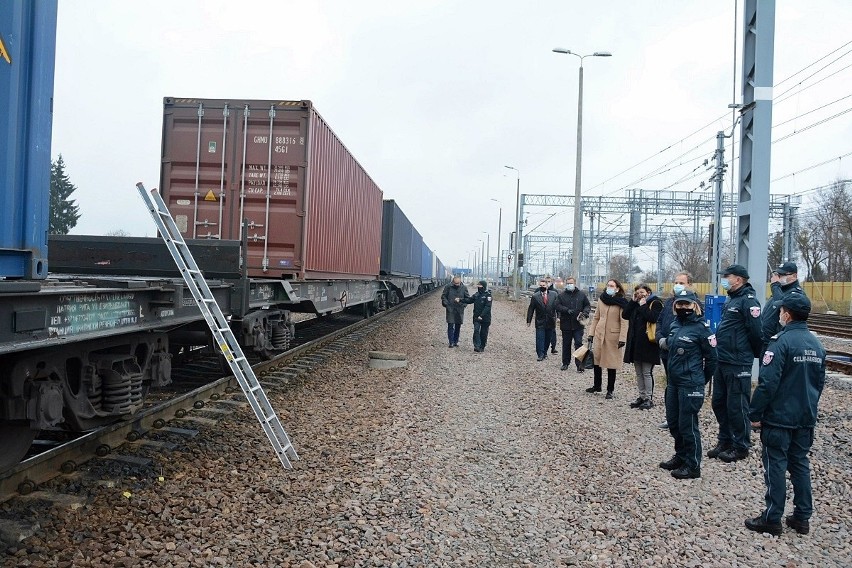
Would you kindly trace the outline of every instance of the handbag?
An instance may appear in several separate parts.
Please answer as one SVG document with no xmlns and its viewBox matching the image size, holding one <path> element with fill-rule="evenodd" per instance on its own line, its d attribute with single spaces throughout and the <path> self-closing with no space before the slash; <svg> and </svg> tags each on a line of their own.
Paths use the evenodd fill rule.
<svg viewBox="0 0 852 568">
<path fill-rule="evenodd" d="M 647 322 L 646 325 L 646 335 L 648 339 L 651 343 L 657 343 L 656 336 L 656 332 L 657 326 L 656 322 Z"/>
<path fill-rule="evenodd" d="M 648 340 L 652 343 L 656 343 L 656 329 L 657 325 L 656 322 L 652 323 L 646 323 L 646 333 Z"/>
<path fill-rule="evenodd" d="M 571 355 L 581 363 L 582 368 L 587 369 L 592 369 L 594 366 L 594 356 L 591 348 L 592 342 L 591 340 L 585 345 L 583 345 L 576 349 Z"/>
</svg>

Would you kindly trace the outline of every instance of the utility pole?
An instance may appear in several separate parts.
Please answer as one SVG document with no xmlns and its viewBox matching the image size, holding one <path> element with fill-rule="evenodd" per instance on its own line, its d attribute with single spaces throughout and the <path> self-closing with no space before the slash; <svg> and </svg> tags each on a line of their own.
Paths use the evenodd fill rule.
<svg viewBox="0 0 852 568">
<path fill-rule="evenodd" d="M 714 183 L 714 203 L 715 207 L 714 218 L 714 229 L 712 237 L 712 253 L 710 271 L 710 282 L 713 295 L 717 294 L 721 274 L 722 210 L 723 205 L 722 201 L 723 197 L 722 190 L 724 176 L 725 172 L 724 153 L 724 145 L 725 135 L 723 131 L 717 132 L 717 147 L 715 153 L 715 171 L 712 180 Z"/>
</svg>

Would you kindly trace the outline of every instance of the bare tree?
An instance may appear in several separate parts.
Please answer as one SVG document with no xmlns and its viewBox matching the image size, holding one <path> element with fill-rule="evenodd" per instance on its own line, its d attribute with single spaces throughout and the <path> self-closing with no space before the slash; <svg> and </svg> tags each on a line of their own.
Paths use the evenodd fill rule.
<svg viewBox="0 0 852 568">
<path fill-rule="evenodd" d="M 624 283 L 628 281 L 628 275 L 630 268 L 629 258 L 625 255 L 614 255 L 610 258 L 609 267 L 609 277 L 618 279 L 620 282 Z"/>
<path fill-rule="evenodd" d="M 850 192 L 846 187 L 846 182 L 838 180 L 825 191 L 817 195 L 814 201 L 815 206 L 812 212 L 803 219 L 796 240 L 803 259 L 808 267 L 809 275 L 813 280 L 836 281 L 845 281 L 849 276 L 852 248 L 852 209 Z"/>
<path fill-rule="evenodd" d="M 675 272 L 682 271 L 689 271 L 693 276 L 695 281 L 700 282 L 708 281 L 710 274 L 708 258 L 709 244 L 706 235 L 697 241 L 690 235 L 684 233 L 673 238 L 667 243 L 666 250 L 672 265 L 669 269 Z"/>
</svg>

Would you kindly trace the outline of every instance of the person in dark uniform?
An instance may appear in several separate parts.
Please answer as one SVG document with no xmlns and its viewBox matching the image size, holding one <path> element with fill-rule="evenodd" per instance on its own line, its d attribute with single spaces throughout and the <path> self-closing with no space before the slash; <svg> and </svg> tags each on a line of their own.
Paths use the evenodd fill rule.
<svg viewBox="0 0 852 568">
<path fill-rule="evenodd" d="M 675 297 L 674 305 L 675 320 L 671 325 L 669 335 L 665 338 L 660 339 L 660 349 L 668 351 L 669 365 L 668 386 L 665 392 L 665 410 L 670 433 L 674 439 L 675 455 L 669 460 L 658 464 L 662 468 L 671 471 L 671 475 L 678 479 L 692 479 L 700 477 L 701 454 L 702 450 L 698 417 L 698 413 L 704 401 L 704 388 L 713 376 L 717 362 L 716 339 L 703 319 L 700 304 L 694 292 L 684 288 Z"/>
<path fill-rule="evenodd" d="M 554 322 L 554 327 L 552 332 L 550 334 L 550 342 L 549 344 L 552 354 L 557 354 L 557 336 Z M 553 291 L 559 294 L 555 287 L 555 283 L 553 279 L 550 275 L 546 275 L 545 279 L 548 286 L 548 291 Z M 558 317 L 559 315 L 554 313 L 554 317 Z"/>
<path fill-rule="evenodd" d="M 454 276 L 450 284 L 444 287 L 441 298 L 442 304 L 446 310 L 448 348 L 458 347 L 460 328 L 463 322 L 463 317 L 469 295 L 467 287 L 462 284 L 460 276 Z"/>
<path fill-rule="evenodd" d="M 809 299 L 803 294 L 788 294 L 781 299 L 779 320 L 782 330 L 772 337 L 762 358 L 758 385 L 752 396 L 749 411 L 749 418 L 753 427 L 761 429 L 762 459 L 766 486 L 765 509 L 758 517 L 745 520 L 745 526 L 750 530 L 778 535 L 782 533 L 781 518 L 784 512 L 786 497 L 785 471 L 789 471 L 794 493 L 792 515 L 786 517 L 786 525 L 800 534 L 807 534 L 813 509 L 810 469 L 808 454 L 813 442 L 819 400 L 825 384 L 826 352 L 820 342 L 809 330 L 806 323 L 811 307 Z"/>
<path fill-rule="evenodd" d="M 487 280 L 480 280 L 477 285 L 477 292 L 464 302 L 473 304 L 473 319 L 474 331 L 473 336 L 474 352 L 483 352 L 487 343 L 489 329 L 491 322 L 492 295 L 490 290 L 487 289 Z"/>
<path fill-rule="evenodd" d="M 728 291 L 728 298 L 723 307 L 722 316 L 716 331 L 718 363 L 712 386 L 712 408 L 719 425 L 718 441 L 715 447 L 707 452 L 707 457 L 718 458 L 727 463 L 745 459 L 749 454 L 751 429 L 747 414 L 751 390 L 751 371 L 754 358 L 760 355 L 762 346 L 761 308 L 752 286 L 748 283 L 749 275 L 745 267 L 734 264 L 723 270 L 722 287 Z"/>
<path fill-rule="evenodd" d="M 806 294 L 800 285 L 797 276 L 797 265 L 793 262 L 785 262 L 778 266 L 772 273 L 770 281 L 771 295 L 762 312 L 762 326 L 763 350 L 765 350 L 770 340 L 781 328 L 779 321 L 779 311 L 782 299 L 789 294 Z"/>
<path fill-rule="evenodd" d="M 692 275 L 688 272 L 685 271 L 675 274 L 673 281 L 673 295 L 665 301 L 663 308 L 657 321 L 656 338 L 658 345 L 660 340 L 668 336 L 671 325 L 675 318 L 673 305 L 675 296 L 688 287 L 692 286 Z M 665 350 L 660 350 L 660 357 L 665 373 L 668 374 L 667 367 L 667 362 L 668 352 Z M 662 429 L 668 429 L 668 423 L 665 421 L 658 426 Z"/>
<path fill-rule="evenodd" d="M 547 356 L 547 350 L 550 343 L 550 334 L 555 333 L 555 323 L 554 308 L 557 296 L 556 292 L 548 290 L 548 286 L 546 281 L 543 277 L 539 282 L 539 288 L 533 295 L 530 302 L 527 313 L 527 325 L 530 326 L 534 315 L 535 317 L 536 339 L 536 350 L 538 361 L 543 361 Z"/>
<path fill-rule="evenodd" d="M 576 280 L 572 277 L 567 277 L 565 288 L 557 297 L 554 309 L 560 323 L 560 328 L 562 335 L 562 365 L 561 370 L 568 370 L 572 353 L 583 344 L 585 328 L 582 321 L 589 317 L 591 307 L 588 297 L 585 292 L 576 288 Z M 577 372 L 585 372 L 584 368 L 580 359 L 575 359 Z"/>
</svg>

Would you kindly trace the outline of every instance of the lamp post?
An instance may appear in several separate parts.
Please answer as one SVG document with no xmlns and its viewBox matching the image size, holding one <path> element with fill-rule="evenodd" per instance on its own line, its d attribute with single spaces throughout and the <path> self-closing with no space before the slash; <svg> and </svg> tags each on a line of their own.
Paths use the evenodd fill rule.
<svg viewBox="0 0 852 568">
<path fill-rule="evenodd" d="M 582 223 L 581 200 L 581 171 L 582 149 L 582 113 L 583 91 L 583 58 L 588 57 L 609 57 L 613 55 L 609 52 L 603 51 L 585 55 L 581 55 L 564 48 L 555 48 L 551 51 L 556 53 L 574 55 L 580 59 L 579 74 L 578 114 L 577 127 L 576 160 L 575 197 L 573 238 L 572 239 L 572 273 L 579 283 L 582 258 Z"/>
<path fill-rule="evenodd" d="M 483 276 L 487 281 L 490 268 L 490 233 L 486 231 L 481 232 L 486 235 L 487 239 L 485 243 L 483 243 L 485 246 L 485 251 L 483 256 L 484 260 L 484 265 Z"/>
<path fill-rule="evenodd" d="M 502 276 L 502 258 L 501 243 L 502 221 L 502 204 L 498 199 L 491 198 L 491 201 L 497 202 L 499 204 L 498 223 L 498 236 L 497 245 L 498 249 L 497 260 L 497 266 L 495 272 L 495 276 L 499 285 Z"/>
<path fill-rule="evenodd" d="M 516 193 L 516 222 L 515 224 L 516 230 L 514 242 L 514 268 L 513 273 L 514 291 L 513 298 L 517 301 L 519 297 L 518 282 L 518 272 L 519 266 L 518 251 L 520 236 L 520 220 L 519 211 L 520 195 L 519 190 L 520 178 L 520 174 L 517 168 L 510 166 L 503 166 L 506 168 L 516 171 L 517 176 Z"/>
</svg>

